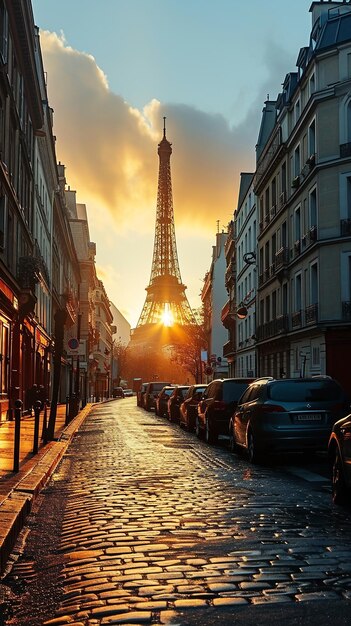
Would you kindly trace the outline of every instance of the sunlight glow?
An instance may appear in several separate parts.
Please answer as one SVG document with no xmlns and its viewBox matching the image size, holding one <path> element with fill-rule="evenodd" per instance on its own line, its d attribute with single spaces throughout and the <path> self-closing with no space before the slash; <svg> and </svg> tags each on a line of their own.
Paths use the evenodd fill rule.
<svg viewBox="0 0 351 626">
<path fill-rule="evenodd" d="M 165 302 L 164 309 L 161 318 L 162 324 L 167 327 L 171 327 L 174 323 L 174 319 L 171 308 L 169 303 Z"/>
</svg>

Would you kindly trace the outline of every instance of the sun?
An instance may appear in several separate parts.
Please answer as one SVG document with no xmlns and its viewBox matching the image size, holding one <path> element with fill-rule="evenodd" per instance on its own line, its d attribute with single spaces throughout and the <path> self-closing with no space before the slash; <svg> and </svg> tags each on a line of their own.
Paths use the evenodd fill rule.
<svg viewBox="0 0 351 626">
<path fill-rule="evenodd" d="M 165 303 L 163 313 L 162 311 L 161 320 L 162 324 L 166 327 L 171 327 L 174 323 L 174 319 L 171 308 L 169 303 Z"/>
</svg>

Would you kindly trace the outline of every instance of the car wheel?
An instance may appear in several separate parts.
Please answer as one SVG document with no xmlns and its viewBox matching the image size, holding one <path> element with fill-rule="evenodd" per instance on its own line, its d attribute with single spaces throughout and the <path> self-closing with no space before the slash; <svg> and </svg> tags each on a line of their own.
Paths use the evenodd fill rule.
<svg viewBox="0 0 351 626">
<path fill-rule="evenodd" d="M 247 449 L 249 461 L 254 464 L 259 463 L 260 461 L 260 455 L 257 450 L 257 447 L 254 436 L 251 430 L 249 430 L 247 438 Z"/>
<path fill-rule="evenodd" d="M 340 456 L 339 450 L 336 448 L 332 470 L 332 497 L 334 504 L 343 505 L 347 503 L 348 499 L 348 490 L 346 486 L 344 477 L 343 473 L 342 462 Z"/>
<path fill-rule="evenodd" d="M 203 433 L 202 435 L 202 430 L 200 426 L 199 418 L 197 417 L 196 416 L 195 428 L 195 432 L 198 439 L 202 439 Z"/>
<path fill-rule="evenodd" d="M 214 428 L 211 424 L 211 422 L 208 417 L 206 417 L 205 428 L 205 437 L 206 443 L 210 444 L 211 445 L 216 443 L 218 439 L 217 433 L 214 432 Z"/>
</svg>

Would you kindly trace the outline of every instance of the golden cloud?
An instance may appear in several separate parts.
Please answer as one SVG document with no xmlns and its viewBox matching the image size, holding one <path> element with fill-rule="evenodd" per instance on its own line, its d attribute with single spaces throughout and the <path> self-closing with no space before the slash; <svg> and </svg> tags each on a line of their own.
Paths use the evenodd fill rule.
<svg viewBox="0 0 351 626">
<path fill-rule="evenodd" d="M 163 115 L 167 116 L 167 138 L 172 142 L 173 153 L 171 162 L 174 206 L 177 224 L 184 225 L 196 222 L 204 229 L 215 230 L 215 222 L 218 218 L 226 225 L 235 208 L 240 171 L 249 171 L 254 165 L 254 138 L 249 138 L 253 128 L 246 122 L 233 130 L 222 115 L 211 115 L 189 106 L 161 103 L 154 99 L 140 111 L 130 107 L 123 97 L 112 92 L 105 75 L 92 56 L 69 47 L 62 36 L 44 31 L 40 35 L 45 70 L 48 76 L 48 89 L 50 105 L 54 108 L 54 131 L 57 138 L 57 156 L 66 166 L 67 179 L 82 201 L 107 208 L 116 222 L 125 226 L 154 229 L 158 170 L 157 144 L 162 138 Z"/>
</svg>

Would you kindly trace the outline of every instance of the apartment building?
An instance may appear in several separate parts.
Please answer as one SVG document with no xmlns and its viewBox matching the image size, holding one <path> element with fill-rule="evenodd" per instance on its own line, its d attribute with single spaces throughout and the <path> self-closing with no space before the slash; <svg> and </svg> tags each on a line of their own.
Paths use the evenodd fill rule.
<svg viewBox="0 0 351 626">
<path fill-rule="evenodd" d="M 312 26 L 309 44 L 300 50 L 297 60 L 297 71 L 286 74 L 282 91 L 275 100 L 265 103 L 258 146 L 254 190 L 257 197 L 259 218 L 257 267 L 258 271 L 257 326 L 258 374 L 282 377 L 325 374 L 333 375 L 351 392 L 351 378 L 345 364 L 351 343 L 351 3 L 334 1 L 313 2 L 311 6 Z"/>
<path fill-rule="evenodd" d="M 208 380 L 216 378 L 224 378 L 228 376 L 228 364 L 227 360 L 223 355 L 223 346 L 227 339 L 227 333 L 222 323 L 221 315 L 223 307 L 227 299 L 225 283 L 226 260 L 225 253 L 225 245 L 228 235 L 224 232 L 216 232 L 216 243 L 212 249 L 212 257 L 211 266 L 205 277 L 201 297 L 204 309 L 204 320 L 205 332 L 207 337 L 208 355 L 211 367 L 211 374 L 207 374 Z"/>
<path fill-rule="evenodd" d="M 235 314 L 236 352 L 235 377 L 256 377 L 256 273 L 257 217 L 256 201 L 253 186 L 254 173 L 241 173 L 238 206 L 234 216 L 234 229 L 236 245 L 236 265 L 235 298 L 236 305 Z"/>
</svg>

